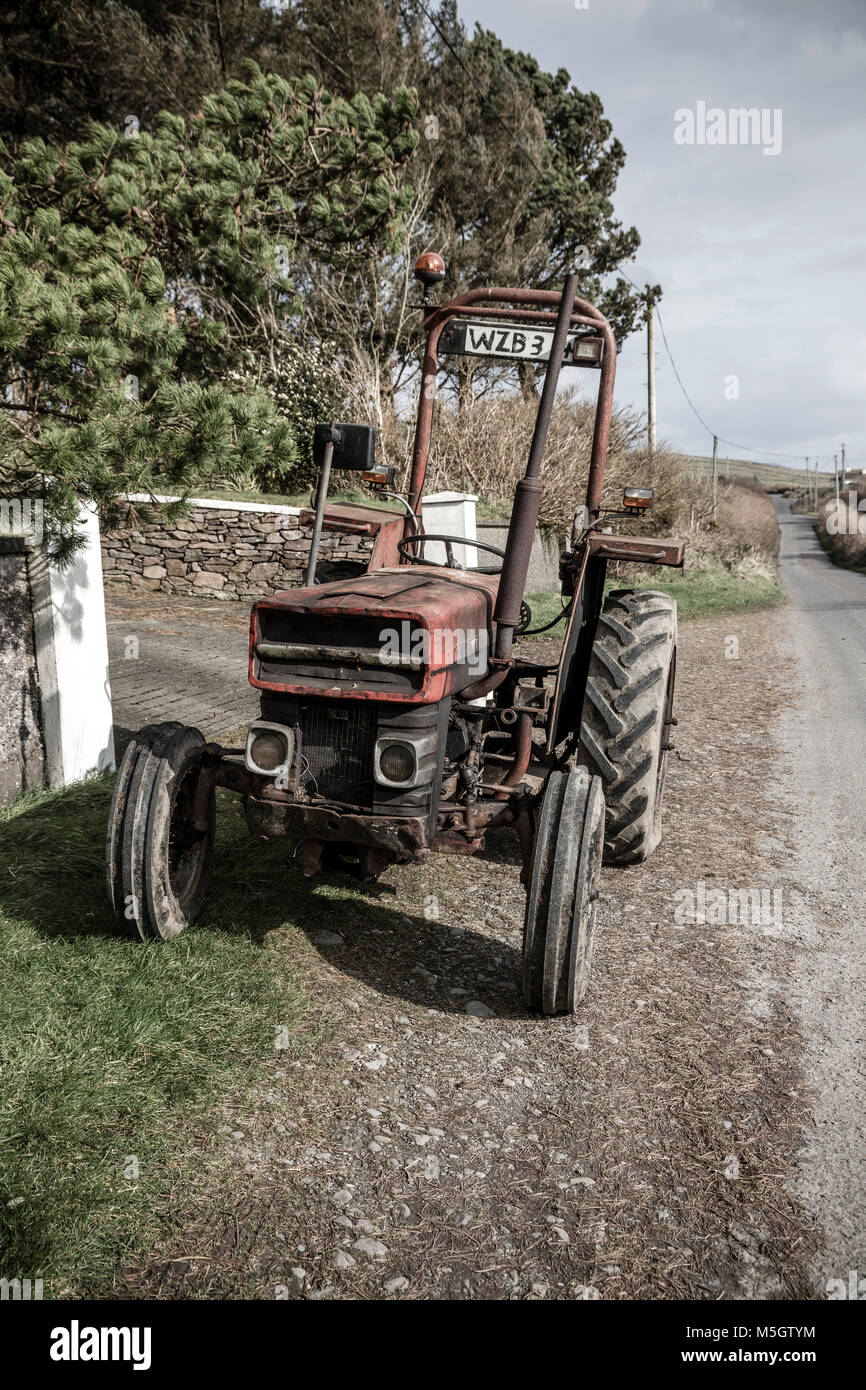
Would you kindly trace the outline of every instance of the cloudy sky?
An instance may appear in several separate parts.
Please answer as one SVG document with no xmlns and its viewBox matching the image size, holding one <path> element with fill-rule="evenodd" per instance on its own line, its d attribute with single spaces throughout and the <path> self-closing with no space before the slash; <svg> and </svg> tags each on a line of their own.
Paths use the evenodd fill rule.
<svg viewBox="0 0 866 1390">
<path fill-rule="evenodd" d="M 688 393 L 711 431 L 746 448 L 719 447 L 722 455 L 762 458 L 756 451 L 830 460 L 844 439 L 851 464 L 866 468 L 866 0 L 587 0 L 458 0 L 463 21 L 493 29 L 508 46 L 531 52 L 548 71 L 565 66 L 577 87 L 597 92 L 628 155 L 614 204 L 621 222 L 636 225 L 643 241 L 636 261 L 625 268 L 635 281 L 662 284 L 664 296 L 660 309 L 670 348 Z M 781 109 L 781 150 L 766 156 L 760 144 L 676 144 L 674 112 L 710 108 Z M 709 453 L 712 442 L 683 397 L 657 332 L 658 434 L 684 452 Z M 645 409 L 645 344 L 635 335 L 620 355 L 616 398 Z"/>
</svg>

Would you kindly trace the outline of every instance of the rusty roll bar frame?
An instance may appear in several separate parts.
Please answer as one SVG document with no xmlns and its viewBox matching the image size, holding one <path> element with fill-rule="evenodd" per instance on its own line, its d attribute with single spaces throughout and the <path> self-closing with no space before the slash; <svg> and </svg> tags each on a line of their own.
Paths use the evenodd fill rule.
<svg viewBox="0 0 866 1390">
<path fill-rule="evenodd" d="M 426 306 L 423 319 L 427 336 L 420 387 L 409 494 L 410 508 L 419 515 L 429 456 L 439 363 L 439 344 L 443 330 L 452 319 L 463 317 L 501 318 L 505 311 L 510 319 L 546 327 L 553 324 L 554 333 L 525 476 L 518 483 L 513 504 L 495 614 L 497 633 L 494 659 L 500 669 L 492 673 L 492 688 L 501 682 L 503 666 L 510 662 L 514 629 L 517 624 L 542 497 L 541 463 L 568 333 L 574 326 L 594 329 L 602 339 L 603 345 L 586 500 L 589 524 L 599 519 L 616 368 L 616 343 L 609 323 L 596 307 L 576 296 L 577 275 L 570 273 L 561 292 L 496 287 L 470 291 L 441 306 Z"/>
<path fill-rule="evenodd" d="M 474 317 L 503 318 L 503 310 L 510 310 L 509 318 L 545 327 L 555 325 L 562 297 L 559 292 L 498 287 L 468 291 L 442 306 L 425 307 L 424 326 L 427 336 L 422 370 L 410 480 L 409 501 L 416 515 L 420 507 L 428 463 L 439 362 L 438 348 L 442 332 L 451 319 Z M 600 509 L 616 367 L 616 344 L 610 324 L 601 312 L 584 299 L 575 296 L 569 327 L 584 327 L 596 330 L 604 344 L 601 364 L 590 465 L 587 483 L 586 504 L 591 520 L 597 519 Z"/>
</svg>

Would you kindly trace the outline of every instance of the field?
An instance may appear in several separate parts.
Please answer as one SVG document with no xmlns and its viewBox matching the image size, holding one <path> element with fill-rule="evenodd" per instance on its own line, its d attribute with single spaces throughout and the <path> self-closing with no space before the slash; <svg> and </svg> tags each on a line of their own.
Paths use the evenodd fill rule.
<svg viewBox="0 0 866 1390">
<path fill-rule="evenodd" d="M 717 461 L 718 479 L 728 481 L 736 481 L 744 479 L 754 479 L 763 486 L 771 489 L 784 487 L 805 488 L 814 484 L 815 474 L 814 469 L 792 468 L 782 464 L 720 457 Z M 674 455 L 686 472 L 698 478 L 712 477 L 712 456 Z M 833 484 L 834 475 L 832 471 L 818 470 L 819 488 Z"/>
</svg>

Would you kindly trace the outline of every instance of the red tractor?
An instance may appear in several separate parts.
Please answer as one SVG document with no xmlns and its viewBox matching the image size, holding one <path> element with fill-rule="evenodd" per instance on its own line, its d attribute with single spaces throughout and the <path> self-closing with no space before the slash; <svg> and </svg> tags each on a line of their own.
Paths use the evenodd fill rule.
<svg viewBox="0 0 866 1390">
<path fill-rule="evenodd" d="M 108 830 L 107 875 L 110 904 L 121 928 L 170 940 L 195 918 L 202 904 L 211 866 L 217 786 L 240 793 L 252 835 L 290 839 L 306 876 L 340 863 L 371 879 L 396 862 L 423 863 L 432 851 L 468 855 L 482 850 L 488 830 L 511 825 L 520 839 L 526 895 L 522 985 L 527 1005 L 548 1014 L 574 1011 L 588 986 L 601 864 L 643 861 L 658 842 L 676 663 L 677 605 L 663 592 L 604 589 L 608 560 L 682 566 L 682 543 L 603 532 L 602 489 L 616 361 L 615 337 L 603 314 L 576 295 L 575 274 L 556 292 L 495 288 L 472 291 L 438 307 L 430 290 L 445 275 L 442 259 L 429 253 L 418 262 L 426 337 L 410 482 L 400 510 L 326 505 L 330 469 L 352 469 L 393 498 L 391 477 L 375 468 L 373 429 L 356 425 L 319 425 L 314 443 L 320 464 L 307 585 L 257 600 L 250 616 L 249 681 L 261 694 L 261 713 L 238 750 L 208 743 L 198 730 L 169 723 L 143 728 L 128 746 L 117 776 Z M 441 352 L 547 364 L 526 472 L 517 485 L 505 550 L 466 537 L 424 533 L 421 507 Z M 561 563 L 564 637 L 556 666 L 514 654 L 513 641 L 529 624 L 524 590 L 540 506 L 542 454 L 562 365 L 596 368 L 600 375 L 586 496 Z M 316 564 L 321 530 L 328 527 L 367 537 L 368 564 L 317 583 Z M 639 515 L 653 500 L 647 489 L 627 488 L 621 514 Z"/>
</svg>

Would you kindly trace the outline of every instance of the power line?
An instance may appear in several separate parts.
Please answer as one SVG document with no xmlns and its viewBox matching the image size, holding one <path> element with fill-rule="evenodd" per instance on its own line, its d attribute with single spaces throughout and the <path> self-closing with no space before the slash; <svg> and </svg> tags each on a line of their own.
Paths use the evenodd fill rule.
<svg viewBox="0 0 866 1390">
<path fill-rule="evenodd" d="M 765 459 L 790 459 L 799 460 L 803 456 L 798 453 L 775 453 L 768 449 L 756 449 L 742 443 L 736 443 L 731 439 L 727 439 L 711 430 L 686 389 L 669 344 L 657 303 L 653 300 L 653 310 L 659 324 L 659 329 L 667 356 L 676 381 L 695 418 L 704 430 L 713 438 L 719 439 L 719 443 L 726 443 L 729 449 L 739 449 L 748 456 L 757 453 Z M 541 167 L 524 148 L 520 138 L 495 107 L 489 97 L 480 92 L 481 103 L 491 112 L 512 142 L 513 147 L 531 164 L 537 174 L 544 178 L 544 171 Z M 457 64 L 471 82 L 473 77 L 467 67 L 456 48 L 450 40 L 448 35 L 422 0 L 417 0 L 418 6 L 427 17 Z M 641 296 L 645 293 L 624 270 L 617 270 L 616 274 L 622 276 Z M 813 455 L 817 461 L 824 459 L 830 460 L 834 456 L 827 452 L 826 455 Z M 852 459 L 850 463 L 858 463 L 859 460 Z M 406 20 L 405 11 L 400 11 Z"/>
<path fill-rule="evenodd" d="M 658 321 L 663 343 L 675 377 L 686 400 L 698 420 L 712 437 L 715 433 L 705 422 L 692 401 L 681 379 L 666 336 L 658 306 L 655 304 L 655 313 Z"/>
<path fill-rule="evenodd" d="M 676 380 L 689 406 L 696 418 L 709 435 L 718 438 L 719 442 L 748 454 L 758 454 L 764 457 L 799 461 L 803 455 L 790 453 L 767 451 L 751 446 L 745 446 L 719 435 L 707 425 L 691 398 L 682 380 L 666 336 L 658 305 L 654 302 L 655 313 L 667 355 Z M 645 293 L 622 269 L 615 272 L 620 275 L 640 293 Z M 811 456 L 817 461 L 833 459 L 833 454 Z"/>
</svg>

